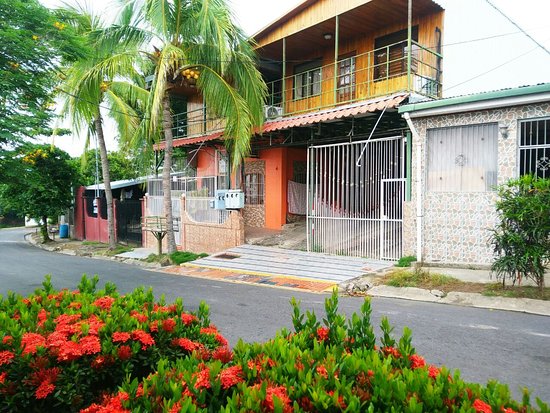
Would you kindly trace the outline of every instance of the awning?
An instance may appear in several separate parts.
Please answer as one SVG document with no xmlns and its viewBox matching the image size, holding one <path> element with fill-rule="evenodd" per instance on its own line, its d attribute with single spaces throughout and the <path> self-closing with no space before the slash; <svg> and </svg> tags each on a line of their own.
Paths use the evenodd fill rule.
<svg viewBox="0 0 550 413">
<path fill-rule="evenodd" d="M 261 130 L 256 131 L 256 134 L 288 129 L 294 127 L 301 127 L 318 123 L 324 122 L 356 116 L 383 110 L 384 108 L 389 109 L 395 108 L 408 97 L 408 93 L 402 93 L 369 100 L 319 111 L 304 114 L 265 122 Z M 174 139 L 173 147 L 195 144 L 210 141 L 217 140 L 223 137 L 223 131 L 219 131 L 210 134 L 197 137 Z M 155 146 L 155 149 L 164 150 L 164 141 Z"/>
<path fill-rule="evenodd" d="M 381 110 L 395 108 L 404 100 L 409 96 L 406 92 L 402 94 L 394 95 L 387 97 L 370 100 L 311 113 L 265 122 L 263 128 L 263 133 L 287 129 L 294 127 L 301 127 L 318 123 L 360 115 Z"/>
<path fill-rule="evenodd" d="M 145 183 L 147 181 L 147 177 L 139 177 L 139 178 L 128 180 L 120 180 L 111 182 L 111 190 L 117 189 L 124 188 Z M 105 190 L 105 185 L 103 183 L 96 185 L 91 185 L 85 186 L 86 190 Z"/>
</svg>

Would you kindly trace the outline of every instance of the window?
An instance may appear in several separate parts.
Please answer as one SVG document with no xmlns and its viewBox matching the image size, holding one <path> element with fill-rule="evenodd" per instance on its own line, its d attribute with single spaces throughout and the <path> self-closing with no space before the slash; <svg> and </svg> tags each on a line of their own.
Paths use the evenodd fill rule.
<svg viewBox="0 0 550 413">
<path fill-rule="evenodd" d="M 403 75 L 407 73 L 407 46 L 408 30 L 405 29 L 400 31 L 383 36 L 375 39 L 374 64 L 374 80 L 379 80 L 391 77 Z M 417 46 L 413 44 L 413 48 L 411 64 L 411 71 L 416 73 L 416 64 Z M 412 40 L 418 42 L 418 26 L 412 27 Z"/>
<path fill-rule="evenodd" d="M 245 176 L 245 205 L 264 205 L 264 175 L 260 173 L 246 173 Z"/>
<path fill-rule="evenodd" d="M 497 183 L 497 150 L 498 127 L 496 123 L 434 129 L 428 130 L 427 139 L 427 189 L 431 192 L 479 192 L 492 191 Z"/>
<path fill-rule="evenodd" d="M 337 82 L 338 88 L 338 101 L 343 102 L 348 101 L 354 99 L 355 95 L 355 56 L 351 56 L 346 58 L 341 58 L 338 63 L 338 78 Z"/>
<path fill-rule="evenodd" d="M 294 73 L 294 99 L 301 99 L 321 94 L 321 63 L 320 59 L 315 61 L 295 66 Z"/>
<path fill-rule="evenodd" d="M 533 174 L 543 178 L 550 178 L 550 118 L 546 118 L 519 122 L 519 171 L 520 175 Z"/>
</svg>

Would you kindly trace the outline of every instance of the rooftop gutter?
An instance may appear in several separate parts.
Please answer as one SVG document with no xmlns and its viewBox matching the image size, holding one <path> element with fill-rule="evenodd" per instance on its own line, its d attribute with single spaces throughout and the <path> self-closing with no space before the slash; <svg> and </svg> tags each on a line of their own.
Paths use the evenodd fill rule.
<svg viewBox="0 0 550 413">
<path fill-rule="evenodd" d="M 538 103 L 550 100 L 550 83 L 547 83 L 539 85 L 498 91 L 438 100 L 434 101 L 411 104 L 402 106 L 398 108 L 399 113 L 410 113 L 410 117 L 414 118 L 455 113 L 488 109 Z"/>
</svg>

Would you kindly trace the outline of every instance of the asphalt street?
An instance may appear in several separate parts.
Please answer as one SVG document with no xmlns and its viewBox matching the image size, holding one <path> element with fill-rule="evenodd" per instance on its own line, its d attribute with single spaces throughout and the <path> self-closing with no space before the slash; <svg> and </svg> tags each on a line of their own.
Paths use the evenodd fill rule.
<svg viewBox="0 0 550 413">
<path fill-rule="evenodd" d="M 113 261 L 71 256 L 45 251 L 24 242 L 25 229 L 0 229 L 0 295 L 12 291 L 25 295 L 40 287 L 45 274 L 51 274 L 54 287 L 74 289 L 83 273 L 99 276 L 102 284 L 108 281 L 116 283 L 122 293 L 141 285 L 152 288 L 157 296 L 164 294 L 168 302 L 182 296 L 186 308 L 194 311 L 202 300 L 210 306 L 212 320 L 233 345 L 240 338 L 246 341 L 266 341 L 282 327 L 291 328 L 291 314 L 289 300 L 294 296 L 301 301 L 303 309 L 323 314 L 324 295 L 242 284 L 218 282 L 163 273 Z M 372 298 L 373 322 L 378 325 L 382 316 L 387 316 L 399 335 L 405 325 L 412 329 L 414 346 L 430 363 L 460 370 L 463 378 L 469 381 L 484 383 L 493 378 L 509 384 L 515 398 L 521 398 L 521 387 L 526 386 L 532 390 L 532 395 L 550 403 L 550 317 L 403 300 Z M 348 315 L 359 309 L 364 299 L 356 297 L 341 297 L 340 310 Z"/>
</svg>

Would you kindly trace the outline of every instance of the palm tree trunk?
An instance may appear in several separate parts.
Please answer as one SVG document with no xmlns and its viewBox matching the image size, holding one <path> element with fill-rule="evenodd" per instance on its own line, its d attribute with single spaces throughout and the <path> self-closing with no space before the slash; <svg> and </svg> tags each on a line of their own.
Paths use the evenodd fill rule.
<svg viewBox="0 0 550 413">
<path fill-rule="evenodd" d="M 108 236 L 109 249 L 113 251 L 116 247 L 116 242 L 114 222 L 113 199 L 111 188 L 109 163 L 103 130 L 101 113 L 99 107 L 94 121 L 97 135 L 99 149 L 102 168 L 102 176 L 105 189 L 105 194 L 107 210 Z"/>
<path fill-rule="evenodd" d="M 165 138 L 165 145 L 163 171 L 162 177 L 163 181 L 163 192 L 164 210 L 167 223 L 167 231 L 166 235 L 167 243 L 167 253 L 170 254 L 176 251 L 177 247 L 176 248 L 175 236 L 173 228 L 173 217 L 171 191 L 171 177 L 172 157 L 173 145 L 172 122 L 169 96 L 166 91 L 163 101 L 163 126 Z"/>
</svg>

